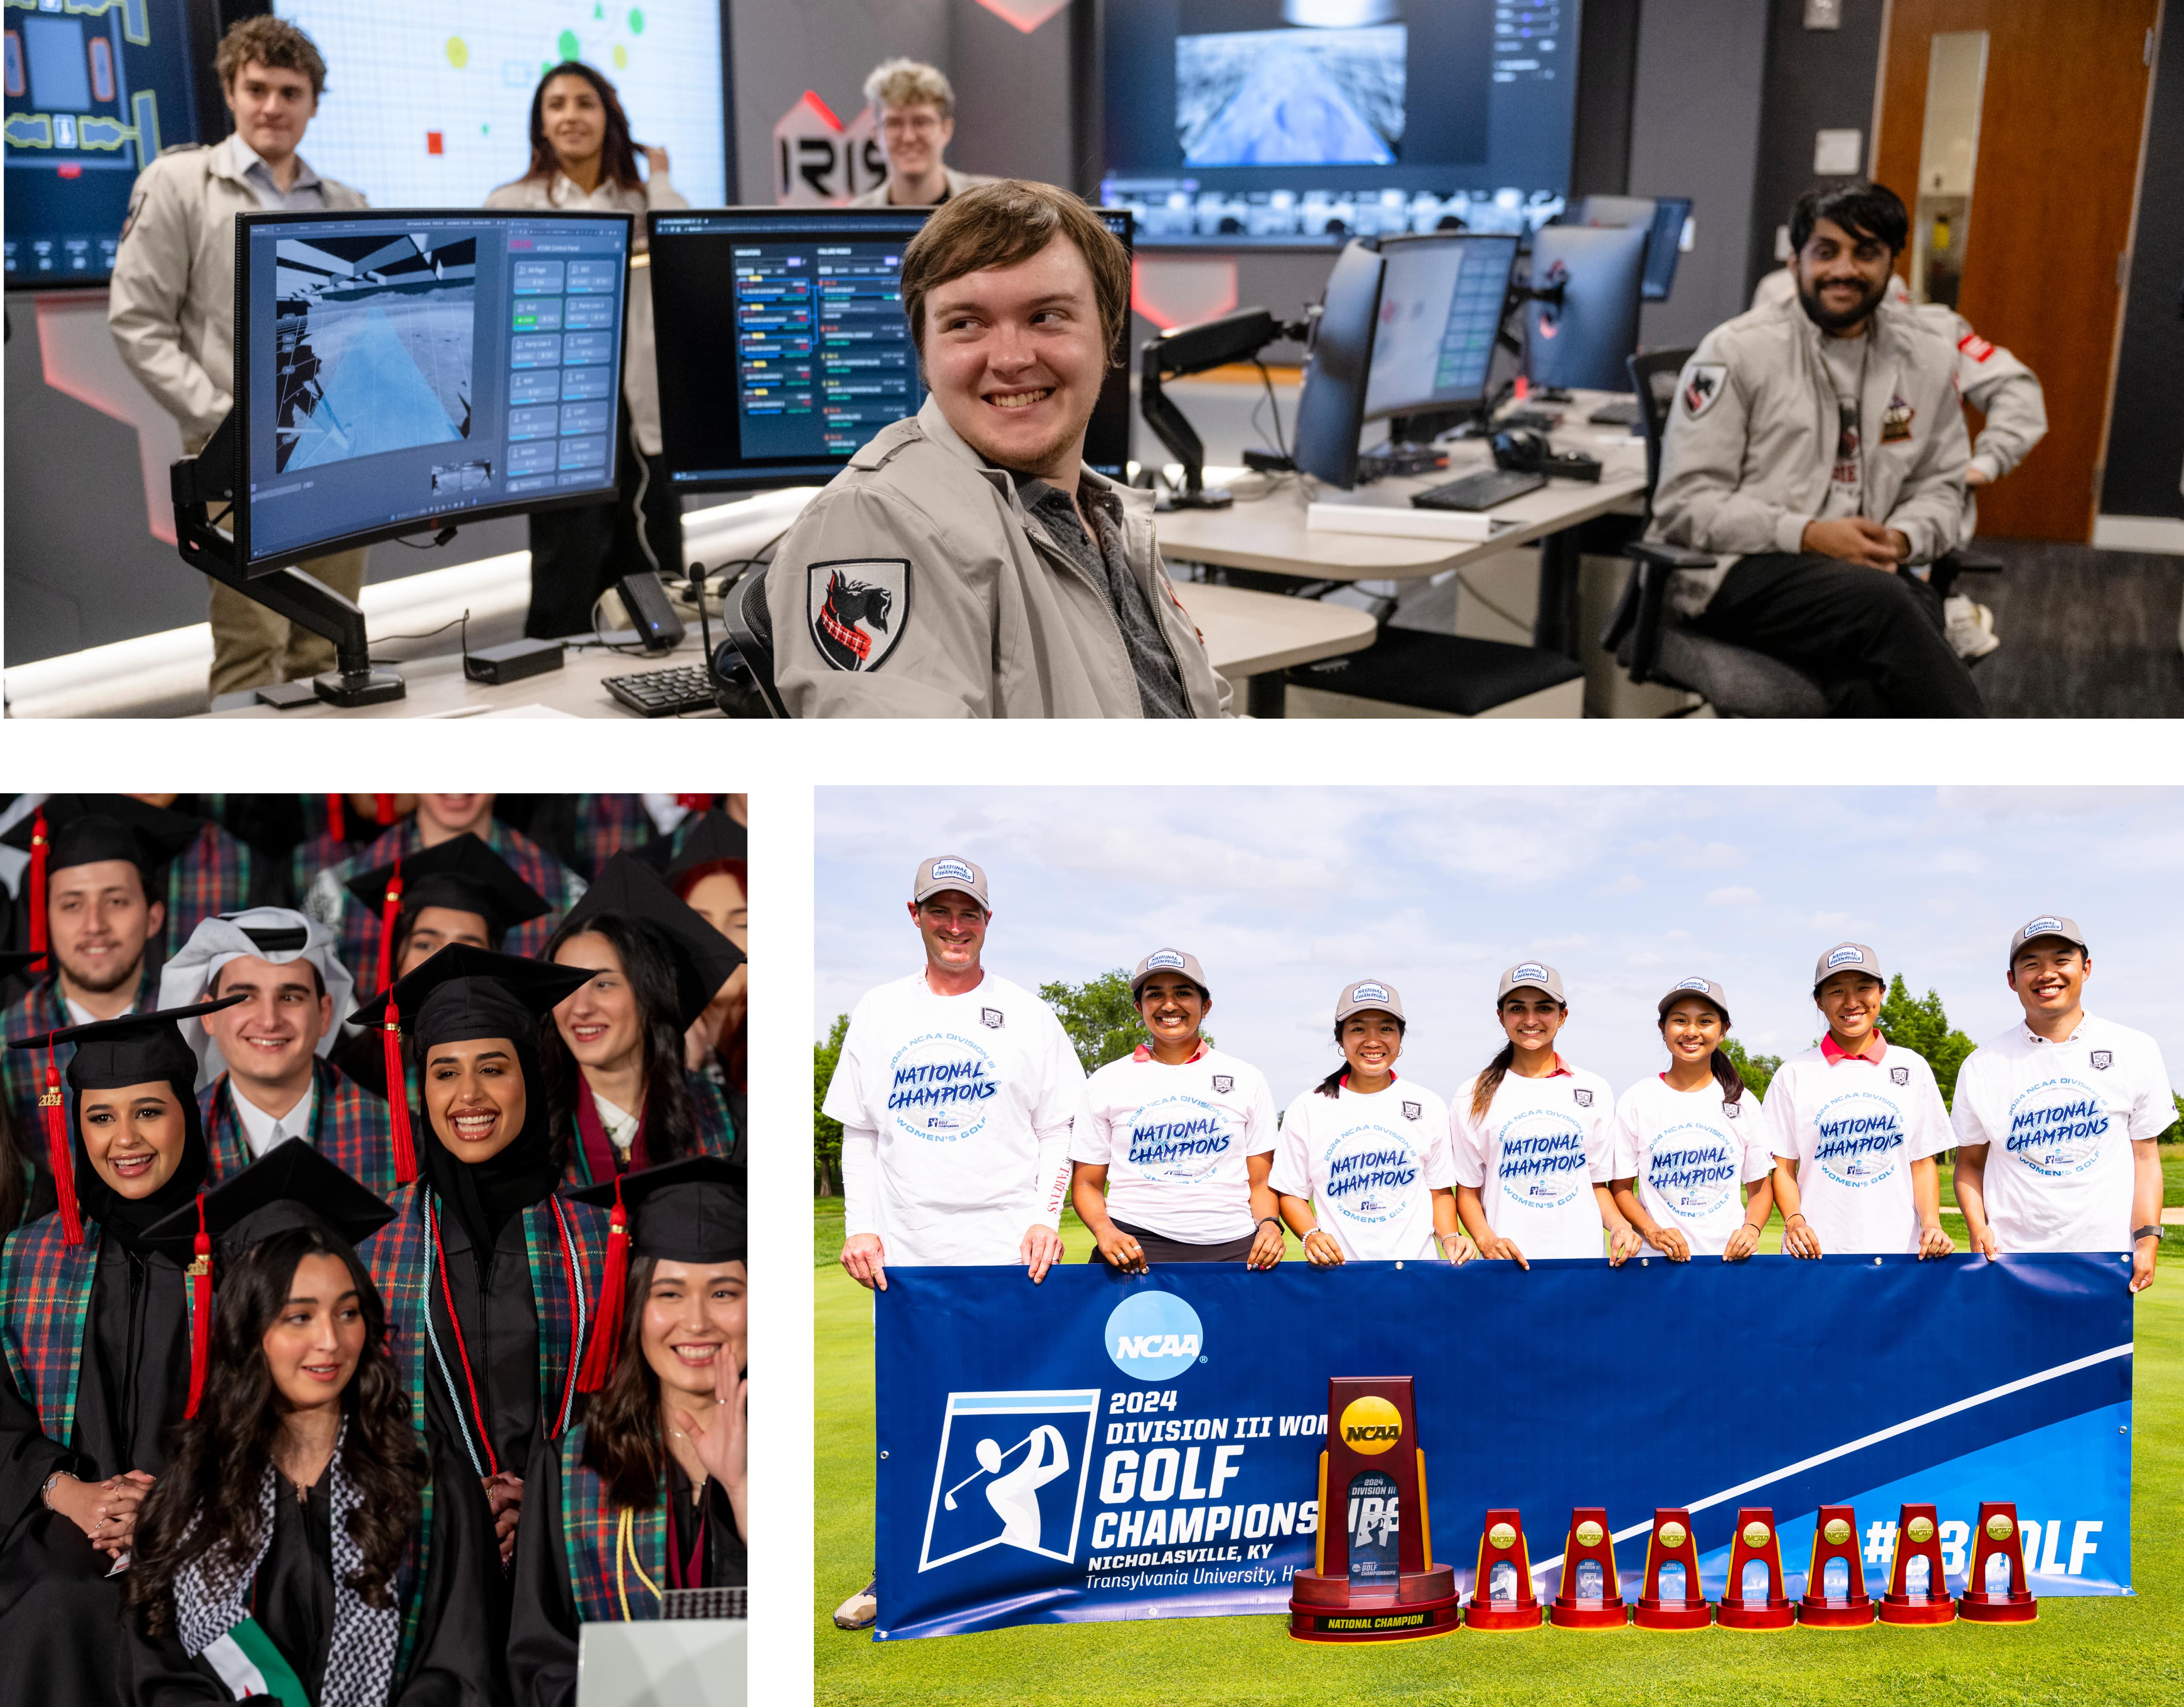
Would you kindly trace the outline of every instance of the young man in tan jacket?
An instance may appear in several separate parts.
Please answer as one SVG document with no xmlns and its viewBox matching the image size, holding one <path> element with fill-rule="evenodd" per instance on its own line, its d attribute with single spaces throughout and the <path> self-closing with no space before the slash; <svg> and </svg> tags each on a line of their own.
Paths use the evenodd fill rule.
<svg viewBox="0 0 2184 1707">
<path fill-rule="evenodd" d="M 339 210 L 365 207 L 361 193 L 315 174 L 296 151 L 325 87 L 326 64 L 309 37 L 292 25 L 267 15 L 239 21 L 222 39 L 214 61 L 237 129 L 224 143 L 167 149 L 138 177 L 125 223 L 109 290 L 109 325 L 125 363 L 181 425 L 187 450 L 196 453 L 232 408 L 235 216 L 246 212 Z M 309 676 L 333 668 L 333 646 L 220 584 L 212 584 L 210 615 L 214 651 L 209 689 L 214 695 Z M 361 590 L 366 553 L 358 549 L 303 562 L 297 566 L 353 601 Z"/>
</svg>

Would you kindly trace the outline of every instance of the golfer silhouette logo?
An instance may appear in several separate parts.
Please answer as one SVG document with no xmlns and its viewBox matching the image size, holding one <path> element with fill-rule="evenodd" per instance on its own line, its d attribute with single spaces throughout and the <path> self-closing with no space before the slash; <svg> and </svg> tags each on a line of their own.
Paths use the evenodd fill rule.
<svg viewBox="0 0 2184 1707">
<path fill-rule="evenodd" d="M 1100 1393 L 1088 1391 L 952 1393 L 948 1399 L 919 1569 L 930 1570 L 994 1547 L 1006 1546 L 1065 1561 L 1073 1560 Z"/>
</svg>

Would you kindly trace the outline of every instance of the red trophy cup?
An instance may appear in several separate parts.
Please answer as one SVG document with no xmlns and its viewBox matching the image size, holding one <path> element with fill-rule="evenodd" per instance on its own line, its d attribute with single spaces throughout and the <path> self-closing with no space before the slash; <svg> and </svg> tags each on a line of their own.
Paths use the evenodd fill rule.
<svg viewBox="0 0 2184 1707">
<path fill-rule="evenodd" d="M 1726 1588 L 1717 1609 L 1717 1621 L 1724 1627 L 1748 1631 L 1777 1631 L 1793 1627 L 1797 1612 L 1786 1597 L 1779 1541 L 1771 1508 L 1740 1508 L 1732 1549 Z M 1745 1586 L 1747 1566 L 1754 1561 L 1764 1561 L 1768 1584 L 1763 1597 L 1747 1597 Z"/>
<path fill-rule="evenodd" d="M 1692 1630 L 1704 1627 L 1712 1621 L 1712 1609 L 1702 1594 L 1696 1543 L 1691 1535 L 1688 1510 L 1657 1509 L 1649 1542 L 1642 1592 L 1634 1616 L 1641 1628 L 1657 1630 Z M 1681 1565 L 1682 1593 L 1674 1599 L 1664 1598 L 1660 1593 L 1660 1572 L 1669 1564 Z"/>
<path fill-rule="evenodd" d="M 1314 1568 L 1293 1577 L 1290 1635 L 1300 1639 L 1333 1643 L 1379 1642 L 1434 1636 L 1461 1628 L 1461 1611 L 1451 1566 L 1432 1564 L 1423 1450 L 1418 1448 L 1411 1377 L 1329 1379 L 1328 1448 L 1320 1454 L 1318 1523 Z"/>
<path fill-rule="evenodd" d="M 1983 1502 L 1981 1505 L 1967 1585 L 1958 1607 L 1958 1616 L 1972 1621 L 2014 1622 L 2032 1621 L 2037 1617 L 2037 1603 L 2029 1589 L 2014 1502 Z M 1989 1562 L 1998 1555 L 2009 1560 L 2008 1589 L 1992 1593 L 1986 1587 Z"/>
<path fill-rule="evenodd" d="M 1472 1627 L 1489 1631 L 1504 1631 L 1538 1627 L 1544 1615 L 1532 1589 L 1529 1558 L 1518 1511 L 1513 1509 L 1490 1509 L 1485 1513 L 1473 1594 L 1464 1609 L 1464 1621 Z"/>
<path fill-rule="evenodd" d="M 1797 1606 L 1800 1623 L 1822 1628 L 1847 1628 L 1869 1625 L 1875 1621 L 1875 1605 L 1867 1593 L 1853 1508 L 1847 1505 L 1825 1505 L 1818 1512 L 1806 1592 Z M 1836 1560 L 1846 1562 L 1847 1593 L 1831 1597 L 1825 1591 L 1826 1564 Z"/>
<path fill-rule="evenodd" d="M 1887 1590 L 1878 1604 L 1878 1617 L 1882 1622 L 1897 1625 L 1936 1625 L 1953 1621 L 1957 1615 L 1954 1603 L 1948 1593 L 1940 1544 L 1936 1508 L 1932 1504 L 1903 1504 L 1901 1509 Z M 1918 1589 L 1911 1587 L 1913 1563 L 1923 1560 L 1927 1565 Z"/>
<path fill-rule="evenodd" d="M 1574 1509 L 1561 1573 L 1561 1590 L 1549 1609 L 1549 1620 L 1557 1627 L 1591 1630 L 1624 1628 L 1629 1610 L 1620 1593 L 1613 1548 L 1604 1508 Z"/>
</svg>

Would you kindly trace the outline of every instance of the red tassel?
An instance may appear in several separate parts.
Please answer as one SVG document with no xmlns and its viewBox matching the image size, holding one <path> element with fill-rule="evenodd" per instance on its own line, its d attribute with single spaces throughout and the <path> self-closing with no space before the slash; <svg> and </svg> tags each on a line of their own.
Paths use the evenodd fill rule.
<svg viewBox="0 0 2184 1707">
<path fill-rule="evenodd" d="M 328 832 L 331 839 L 337 843 L 347 841 L 346 826 L 345 797 L 339 793 L 329 793 L 325 797 L 328 821 Z"/>
<path fill-rule="evenodd" d="M 376 991 L 389 988 L 392 945 L 398 917 L 403 887 L 400 870 L 400 859 L 398 854 L 394 863 L 394 871 L 385 890 L 381 921 L 381 934 L 377 949 Z"/>
<path fill-rule="evenodd" d="M 46 1129 L 49 1166 L 55 1182 L 58 1208 L 67 1245 L 80 1246 L 83 1243 L 83 1228 L 74 1182 L 71 1154 L 64 1116 L 61 1084 L 51 1046 L 48 1043 L 45 1088 L 39 1098 Z"/>
<path fill-rule="evenodd" d="M 621 1179 L 617 1178 L 601 1288 L 590 1346 L 587 1348 L 577 1385 L 579 1393 L 594 1393 L 602 1388 L 616 1362 L 623 1314 L 627 1252 L 627 1212 L 621 1199 Z"/>
<path fill-rule="evenodd" d="M 390 994 L 382 1031 L 383 1057 L 391 1114 L 392 1137 L 398 1182 L 407 1184 L 417 1179 L 418 1174 L 407 1096 L 406 1073 L 402 1058 L 398 1010 Z"/>
<path fill-rule="evenodd" d="M 34 816 L 29 882 L 30 947 L 33 953 L 43 954 L 47 948 L 47 878 L 48 835 L 45 816 L 41 807 Z"/>
<path fill-rule="evenodd" d="M 395 820 L 394 803 L 395 798 L 393 793 L 375 793 L 375 821 L 382 829 L 390 826 Z"/>
<path fill-rule="evenodd" d="M 700 814 L 710 809 L 714 797 L 709 794 L 699 794 L 683 793 L 676 796 L 677 801 L 688 811 L 694 814 Z"/>
<path fill-rule="evenodd" d="M 209 1361 L 209 1347 L 212 1304 L 211 1245 L 204 1219 L 204 1196 L 201 1192 L 196 1198 L 198 1226 L 194 1241 L 193 1259 L 187 1270 L 192 1287 L 191 1375 L 185 1418 L 194 1418 L 201 1401 Z"/>
</svg>

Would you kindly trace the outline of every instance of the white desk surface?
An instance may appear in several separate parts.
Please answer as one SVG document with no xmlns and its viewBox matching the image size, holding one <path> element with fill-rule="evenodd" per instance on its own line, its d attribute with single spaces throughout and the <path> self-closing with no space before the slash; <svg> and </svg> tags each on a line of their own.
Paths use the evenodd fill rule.
<svg viewBox="0 0 2184 1707">
<path fill-rule="evenodd" d="M 463 675 L 459 654 L 443 654 L 402 664 L 408 696 L 399 701 L 344 711 L 319 702 L 283 712 L 262 705 L 209 714 L 226 718 L 392 718 L 450 715 L 636 717 L 601 685 L 607 676 L 703 663 L 699 631 L 693 619 L 682 644 L 670 653 L 616 653 L 598 647 L 567 652 L 562 669 L 500 686 L 470 682 Z M 1373 642 L 1376 626 L 1369 614 L 1345 607 L 1227 587 L 1184 583 L 1176 592 L 1204 634 L 1215 670 L 1233 680 L 1366 648 Z"/>
<path fill-rule="evenodd" d="M 1304 482 L 1290 476 L 1263 499 L 1239 499 L 1225 510 L 1173 510 L 1156 518 L 1161 549 L 1170 559 L 1307 577 L 1340 580 L 1397 580 L 1424 577 L 1526 544 L 1610 511 L 1635 512 L 1645 487 L 1645 443 L 1624 428 L 1591 425 L 1585 417 L 1608 398 L 1608 393 L 1579 391 L 1569 403 L 1527 405 L 1563 412 L 1563 425 L 1551 436 L 1557 449 L 1582 451 L 1603 463 L 1602 480 L 1595 484 L 1555 479 L 1546 487 L 1497 506 L 1488 514 L 1508 525 L 1484 542 L 1308 530 Z M 1407 510 L 1412 494 L 1492 464 L 1486 441 L 1447 442 L 1450 467 L 1424 476 L 1385 478 L 1347 492 L 1313 483 L 1318 502 Z"/>
</svg>

